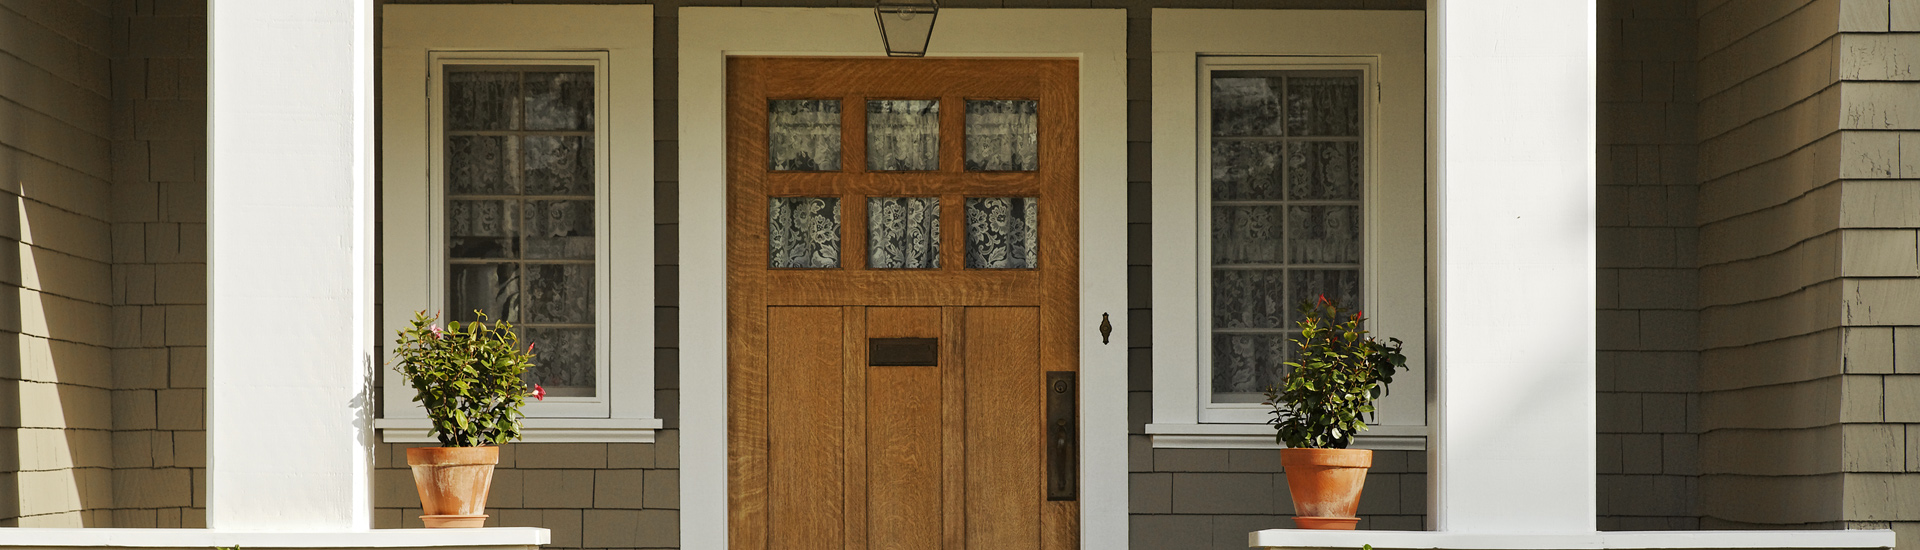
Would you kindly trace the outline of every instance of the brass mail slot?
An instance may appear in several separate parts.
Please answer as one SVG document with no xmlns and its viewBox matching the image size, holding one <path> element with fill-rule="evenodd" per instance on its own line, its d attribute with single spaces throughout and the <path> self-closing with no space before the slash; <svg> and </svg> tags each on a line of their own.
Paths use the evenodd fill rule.
<svg viewBox="0 0 1920 550">
<path fill-rule="evenodd" d="M 869 366 L 938 366 L 939 347 L 937 338 L 869 338 Z"/>
</svg>

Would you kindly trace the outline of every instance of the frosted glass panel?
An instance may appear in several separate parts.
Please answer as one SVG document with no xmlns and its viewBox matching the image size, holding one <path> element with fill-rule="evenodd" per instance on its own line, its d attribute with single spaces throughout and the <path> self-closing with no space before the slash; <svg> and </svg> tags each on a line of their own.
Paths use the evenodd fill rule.
<svg viewBox="0 0 1920 550">
<path fill-rule="evenodd" d="M 965 204 L 967 231 L 967 243 L 966 268 L 1027 269 L 1038 267 L 1037 228 L 1038 209 L 1036 197 L 995 197 L 991 198 L 967 198 Z"/>
<path fill-rule="evenodd" d="M 770 197 L 769 216 L 770 268 L 837 268 L 840 264 L 841 220 L 840 199 L 833 197 Z"/>
<path fill-rule="evenodd" d="M 524 328 L 522 338 L 524 342 L 535 343 L 533 365 L 524 376 L 525 381 L 542 385 L 548 392 L 548 397 L 592 397 L 596 382 L 596 357 L 593 328 Z"/>
<path fill-rule="evenodd" d="M 868 267 L 875 268 L 929 269 L 940 267 L 940 200 L 936 197 L 874 197 L 868 199 Z"/>
<path fill-rule="evenodd" d="M 1293 136 L 1359 136 L 1360 106 L 1359 78 L 1355 76 L 1341 77 L 1319 77 L 1297 76 L 1287 78 L 1286 120 L 1287 134 Z"/>
<path fill-rule="evenodd" d="M 1351 141 L 1304 141 L 1289 144 L 1287 162 L 1287 198 L 1297 200 L 1360 200 L 1361 168 L 1360 143 Z"/>
<path fill-rule="evenodd" d="M 593 72 L 530 72 L 525 74 L 524 98 L 525 112 L 525 128 L 531 130 L 561 130 L 584 131 L 593 129 L 594 87 Z"/>
<path fill-rule="evenodd" d="M 1216 395 L 1215 402 L 1259 402 L 1262 393 L 1269 387 L 1280 383 L 1293 345 L 1288 339 L 1292 335 L 1281 333 L 1215 333 L 1212 339 L 1212 388 Z M 1224 393 L 1243 394 L 1238 396 L 1220 396 Z"/>
<path fill-rule="evenodd" d="M 869 100 L 866 114 L 867 168 L 876 171 L 916 171 L 937 170 L 940 140 L 938 100 Z"/>
<path fill-rule="evenodd" d="M 1271 264 L 1283 262 L 1283 207 L 1267 205 L 1217 205 L 1212 208 L 1211 241 L 1213 263 L 1217 265 L 1248 264 Z"/>
<path fill-rule="evenodd" d="M 1214 77 L 1211 84 L 1212 114 L 1211 118 L 1212 134 L 1216 136 L 1277 136 L 1282 134 L 1282 104 L 1281 95 L 1282 79 L 1269 77 Z"/>
<path fill-rule="evenodd" d="M 446 75 L 447 84 L 445 97 L 447 130 L 502 130 L 515 129 L 516 99 L 519 89 L 519 72 L 448 71 Z"/>
<path fill-rule="evenodd" d="M 771 170 L 812 171 L 836 171 L 841 169 L 841 106 L 839 100 L 769 100 L 769 161 Z"/>
<path fill-rule="evenodd" d="M 968 171 L 1037 171 L 1037 135 L 1038 129 L 1037 100 L 968 100 L 965 121 L 965 164 Z"/>
</svg>

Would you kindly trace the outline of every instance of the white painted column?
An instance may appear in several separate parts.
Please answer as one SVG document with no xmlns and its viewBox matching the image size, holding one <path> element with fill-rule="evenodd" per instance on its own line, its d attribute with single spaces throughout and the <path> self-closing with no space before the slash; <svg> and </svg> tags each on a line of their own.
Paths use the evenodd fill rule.
<svg viewBox="0 0 1920 550">
<path fill-rule="evenodd" d="M 1595 8 L 1592 0 L 1436 0 L 1432 2 L 1437 48 L 1438 189 L 1439 301 L 1436 432 L 1432 448 L 1436 480 L 1431 511 L 1437 529 L 1460 532 L 1589 532 L 1595 530 L 1595 92 Z"/>
<path fill-rule="evenodd" d="M 224 531 L 342 531 L 370 529 L 371 377 L 376 364 L 372 334 L 372 0 L 247 1 L 215 0 L 209 6 L 209 246 L 208 527 Z"/>
</svg>

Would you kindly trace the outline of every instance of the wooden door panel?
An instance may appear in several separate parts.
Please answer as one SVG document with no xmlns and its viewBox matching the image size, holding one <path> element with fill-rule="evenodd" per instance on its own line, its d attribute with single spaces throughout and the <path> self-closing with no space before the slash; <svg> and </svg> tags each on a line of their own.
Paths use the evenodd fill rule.
<svg viewBox="0 0 1920 550">
<path fill-rule="evenodd" d="M 768 309 L 768 367 L 770 527 L 778 535 L 770 538 L 772 550 L 843 549 L 842 476 L 844 411 L 841 375 L 843 360 L 843 307 L 777 307 Z"/>
<path fill-rule="evenodd" d="M 1040 400 L 1042 396 L 1037 307 L 1013 308 L 975 307 L 965 309 L 966 421 L 967 542 L 970 549 L 1025 550 L 1038 548 L 1044 467 L 1041 459 Z"/>
<path fill-rule="evenodd" d="M 733 57 L 728 60 L 728 350 L 730 547 L 741 550 L 1071 550 L 1077 547 L 1077 502 L 1045 500 L 1046 464 L 1042 436 L 1044 371 L 1078 370 L 1078 240 L 1077 65 L 1072 59 L 857 59 Z M 868 99 L 939 99 L 939 169 L 919 172 L 866 171 L 865 110 Z M 977 172 L 964 169 L 967 99 L 1038 100 L 1037 171 Z M 877 269 L 868 267 L 866 200 L 876 197 L 939 197 L 939 266 L 931 269 Z M 770 171 L 768 101 L 780 99 L 840 100 L 841 170 L 827 172 Z M 1038 198 L 1038 268 L 970 269 L 965 266 L 968 227 L 964 203 L 974 197 Z M 769 268 L 769 203 L 775 197 L 834 197 L 840 201 L 838 268 Z M 868 347 L 872 338 L 938 338 L 937 361 L 927 366 L 873 366 Z"/>
</svg>

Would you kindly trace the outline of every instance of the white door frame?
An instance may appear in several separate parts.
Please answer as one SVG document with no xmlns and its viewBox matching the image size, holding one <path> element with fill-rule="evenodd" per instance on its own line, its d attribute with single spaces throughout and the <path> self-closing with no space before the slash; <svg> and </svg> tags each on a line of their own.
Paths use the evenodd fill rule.
<svg viewBox="0 0 1920 550">
<path fill-rule="evenodd" d="M 727 548 L 728 530 L 726 358 L 725 58 L 730 55 L 839 56 L 880 56 L 882 44 L 872 10 L 856 8 L 774 8 L 690 7 L 679 10 L 680 279 L 681 419 L 681 549 L 720 550 Z M 1081 548 L 1125 548 L 1128 542 L 1126 293 L 1126 10 L 1117 9 L 947 9 L 940 12 L 929 49 L 929 56 L 1020 57 L 1071 57 L 1080 60 L 1080 218 Z M 1118 331 L 1111 345 L 1102 345 L 1097 320 L 1106 313 Z"/>
</svg>

